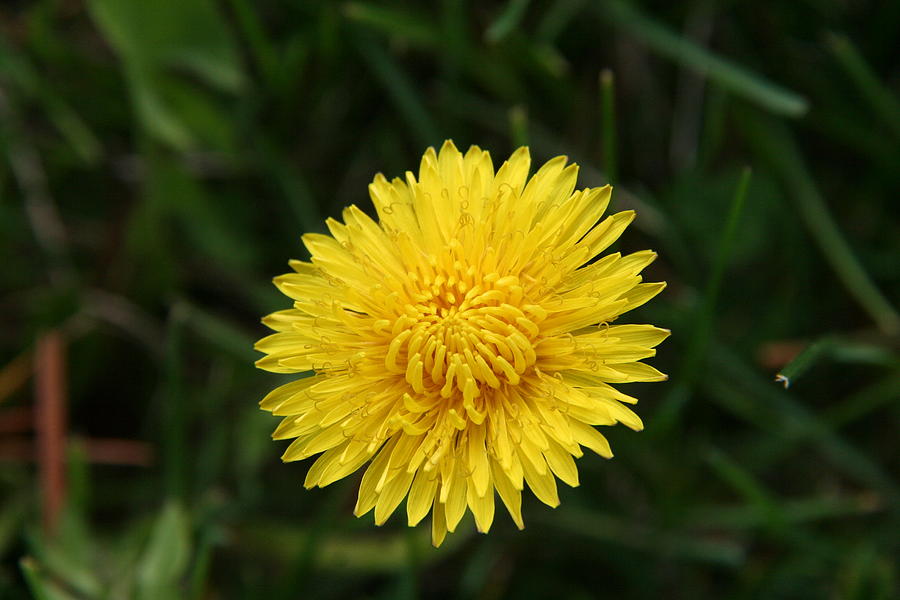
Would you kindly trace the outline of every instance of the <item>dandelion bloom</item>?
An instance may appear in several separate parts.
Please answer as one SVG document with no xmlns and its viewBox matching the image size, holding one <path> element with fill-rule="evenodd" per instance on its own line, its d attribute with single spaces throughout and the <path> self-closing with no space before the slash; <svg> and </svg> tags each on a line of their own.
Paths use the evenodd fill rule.
<svg viewBox="0 0 900 600">
<path fill-rule="evenodd" d="M 664 380 L 663 374 L 642 362 L 670 332 L 650 325 L 610 325 L 619 315 L 648 301 L 664 288 L 665 283 L 643 283 L 639 272 L 656 257 L 653 251 L 597 256 L 612 244 L 634 218 L 634 211 L 619 212 L 600 220 L 610 200 L 611 186 L 575 191 L 578 167 L 557 156 L 529 178 L 529 149 L 520 147 L 495 173 L 489 153 L 473 146 L 463 156 L 449 140 L 438 153 L 428 148 L 417 173 L 389 181 L 379 173 L 369 187 L 378 222 L 353 205 L 343 211 L 343 223 L 328 218 L 329 235 L 309 234 L 302 237 L 312 261 L 290 261 L 294 272 L 274 278 L 277 288 L 294 301 L 293 308 L 271 314 L 262 321 L 276 332 L 257 342 L 259 368 L 279 373 L 314 373 L 273 390 L 261 402 L 262 408 L 284 418 L 272 437 L 292 440 L 282 458 L 291 462 L 320 454 L 307 473 L 305 487 L 325 486 L 365 466 L 354 513 L 359 517 L 374 508 L 376 525 L 384 523 L 405 498 L 409 525 L 414 526 L 432 511 L 432 542 L 438 546 L 456 527 L 469 507 L 479 531 L 488 532 L 495 513 L 495 490 L 518 527 L 522 529 L 521 501 L 525 483 L 544 504 L 558 506 L 556 477 L 571 486 L 579 485 L 575 460 L 587 448 L 606 458 L 613 456 L 607 440 L 594 426 L 622 423 L 636 431 L 643 428 L 640 418 L 626 406 L 637 401 L 609 384 Z"/>
</svg>

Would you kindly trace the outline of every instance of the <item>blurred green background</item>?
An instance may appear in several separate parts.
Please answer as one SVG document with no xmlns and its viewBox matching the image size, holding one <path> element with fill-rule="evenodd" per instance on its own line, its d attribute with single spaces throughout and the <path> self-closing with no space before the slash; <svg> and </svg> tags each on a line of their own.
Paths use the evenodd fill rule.
<svg viewBox="0 0 900 600">
<path fill-rule="evenodd" d="M 0 416 L 0 598 L 593 598 L 896 598 L 900 592 L 900 347 L 896 306 L 900 293 L 900 2 L 824 0 L 774 3 L 563 0 L 544 2 L 277 2 L 273 0 L 48 0 L 0 4 Z M 523 533 L 500 511 L 489 536 L 477 535 L 469 517 L 439 550 L 430 548 L 428 527 L 408 530 L 398 514 L 381 529 L 351 515 L 358 476 L 316 491 L 302 490 L 307 463 L 280 464 L 284 445 L 268 439 L 278 420 L 257 410 L 258 399 L 284 379 L 254 370 L 252 342 L 265 333 L 258 318 L 287 304 L 270 283 L 291 257 L 306 258 L 298 238 L 352 202 L 371 209 L 365 186 L 377 171 L 398 176 L 445 137 L 489 149 L 497 162 L 525 142 L 538 162 L 563 153 L 582 165 L 580 186 L 617 183 L 613 209 L 637 208 L 639 217 L 618 245 L 623 252 L 653 247 L 661 255 L 646 277 L 670 282 L 665 294 L 622 322 L 651 322 L 674 331 L 652 363 L 672 377 L 666 384 L 629 384 L 648 430 L 607 429 L 616 459 L 580 459 L 581 488 L 561 490 L 562 505 L 554 511 L 527 497 Z M 36 449 L 34 375 L 47 367 L 35 354 L 38 338 L 51 329 L 65 336 L 68 397 L 65 504 L 54 533 L 40 527 L 47 494 L 38 483 L 50 459 Z M 792 380 L 789 390 L 772 379 L 781 371 Z"/>
</svg>

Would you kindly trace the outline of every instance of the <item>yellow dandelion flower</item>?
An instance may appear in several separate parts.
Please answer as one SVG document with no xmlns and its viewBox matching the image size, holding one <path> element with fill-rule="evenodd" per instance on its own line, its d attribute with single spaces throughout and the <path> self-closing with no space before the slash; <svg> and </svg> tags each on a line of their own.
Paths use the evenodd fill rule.
<svg viewBox="0 0 900 600">
<path fill-rule="evenodd" d="M 663 380 L 666 376 L 642 361 L 670 332 L 650 325 L 610 325 L 619 315 L 648 301 L 664 288 L 665 283 L 643 283 L 639 272 L 657 256 L 652 251 L 596 257 L 612 244 L 635 216 L 633 211 L 620 212 L 600 220 L 610 200 L 611 186 L 575 191 L 578 167 L 557 156 L 529 178 L 529 149 L 520 147 L 495 173 L 489 153 L 473 146 L 463 156 L 449 140 L 438 153 L 428 148 L 417 173 L 389 181 L 379 173 L 369 187 L 378 222 L 353 205 L 343 211 L 343 221 L 327 220 L 331 235 L 309 234 L 302 237 L 312 261 L 290 261 L 294 272 L 274 278 L 277 288 L 294 301 L 293 308 L 271 314 L 262 321 L 276 332 L 257 342 L 256 349 L 266 354 L 256 366 L 276 373 L 314 373 L 273 390 L 261 402 L 262 408 L 284 418 L 273 434 L 274 439 L 293 439 L 282 458 L 291 462 L 320 454 L 307 473 L 305 487 L 325 486 L 366 466 L 354 512 L 358 517 L 374 509 L 376 525 L 384 523 L 404 499 L 410 527 L 432 512 L 432 539 L 437 546 L 470 509 L 479 532 L 488 532 L 495 514 L 495 491 L 518 527 L 522 529 L 521 501 L 525 483 L 544 504 L 558 506 L 556 477 L 573 487 L 579 484 L 575 461 L 585 447 L 608 459 L 612 454 L 607 440 L 594 426 L 620 423 L 639 431 L 642 421 L 627 405 L 637 401 L 609 384 Z"/>
</svg>

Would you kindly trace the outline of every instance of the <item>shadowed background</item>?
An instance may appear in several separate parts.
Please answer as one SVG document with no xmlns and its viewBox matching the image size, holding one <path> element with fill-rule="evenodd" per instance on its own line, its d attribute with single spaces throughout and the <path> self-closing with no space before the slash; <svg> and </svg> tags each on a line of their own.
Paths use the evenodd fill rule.
<svg viewBox="0 0 900 600">
<path fill-rule="evenodd" d="M 0 502 L 0 598 L 547 598 L 636 597 L 892 598 L 900 588 L 900 502 L 898 300 L 900 296 L 900 64 L 900 2 L 678 3 L 579 0 L 487 2 L 288 2 L 237 0 L 49 0 L 6 2 L 0 8 Z M 298 238 L 352 202 L 371 212 L 366 186 L 377 171 L 392 177 L 415 168 L 425 147 L 448 139 L 489 149 L 498 165 L 518 144 L 529 144 L 536 163 L 562 153 L 582 165 L 579 187 L 615 183 L 612 210 L 635 208 L 639 217 L 616 247 L 623 252 L 652 248 L 661 254 L 644 278 L 670 282 L 664 294 L 620 322 L 649 322 L 674 331 L 651 363 L 671 376 L 667 384 L 628 384 L 648 429 L 604 428 L 617 457 L 580 459 L 581 487 L 560 489 L 562 505 L 553 511 L 526 494 L 522 533 L 499 507 L 491 534 L 477 535 L 470 516 L 439 550 L 430 548 L 428 525 L 408 531 L 402 509 L 381 529 L 351 515 L 359 475 L 313 492 L 301 488 L 309 462 L 280 464 L 284 443 L 269 440 L 277 419 L 257 409 L 259 398 L 286 378 L 255 370 L 252 343 L 265 333 L 258 318 L 289 304 L 270 283 L 291 258 L 307 258 Z"/>
</svg>

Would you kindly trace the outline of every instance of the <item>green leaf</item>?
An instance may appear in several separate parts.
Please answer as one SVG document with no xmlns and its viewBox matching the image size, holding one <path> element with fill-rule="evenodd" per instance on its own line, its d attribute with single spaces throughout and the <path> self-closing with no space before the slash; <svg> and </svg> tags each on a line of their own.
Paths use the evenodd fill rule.
<svg viewBox="0 0 900 600">
<path fill-rule="evenodd" d="M 138 117 L 146 131 L 154 137 L 183 152 L 200 141 L 222 146 L 222 137 L 229 128 L 228 119 L 211 117 L 215 112 L 194 81 L 179 76 L 179 72 L 194 75 L 210 86 L 222 92 L 236 93 L 243 87 L 244 77 L 235 43 L 216 6 L 209 0 L 156 0 L 152 2 L 121 2 L 114 0 L 91 0 L 89 6 L 92 17 L 121 59 Z M 216 121 L 211 127 L 210 117 Z"/>
<path fill-rule="evenodd" d="M 215 4 L 210 0 L 155 0 L 151 2 L 123 2 L 116 0 L 89 0 L 89 8 L 92 16 L 107 38 L 125 62 L 154 70 L 176 66 L 186 68 L 220 89 L 233 92 L 239 91 L 244 79 L 234 40 Z"/>
<path fill-rule="evenodd" d="M 19 562 L 23 575 L 33 596 L 37 600 L 77 600 L 75 596 L 66 591 L 55 582 L 51 580 L 47 574 L 33 558 L 29 557 L 24 557 Z"/>
<path fill-rule="evenodd" d="M 191 546 L 188 518 L 182 506 L 174 501 L 169 501 L 160 514 L 152 530 L 150 539 L 141 559 L 138 571 L 138 598 L 149 600 L 179 597 L 178 589 L 181 579 L 185 576 L 190 558 Z"/>
<path fill-rule="evenodd" d="M 102 582 L 95 571 L 95 541 L 89 536 L 89 532 L 73 516 L 70 511 L 64 511 L 58 529 L 53 536 L 36 529 L 26 529 L 25 538 L 31 553 L 37 558 L 43 570 L 52 575 L 55 580 L 65 584 L 66 588 L 88 597 L 93 597 L 99 594 L 103 588 Z"/>
</svg>

